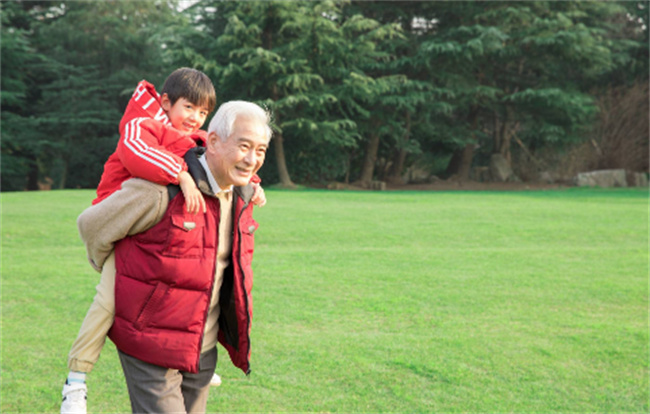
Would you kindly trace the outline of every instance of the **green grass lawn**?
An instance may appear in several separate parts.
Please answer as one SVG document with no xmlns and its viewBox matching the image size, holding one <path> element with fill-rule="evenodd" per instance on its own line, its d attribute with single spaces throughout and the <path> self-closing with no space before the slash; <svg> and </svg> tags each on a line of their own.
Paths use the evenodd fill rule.
<svg viewBox="0 0 650 414">
<path fill-rule="evenodd" d="M 208 412 L 395 412 L 640 413 L 649 411 L 648 190 L 598 190 L 573 189 L 555 191 L 501 192 L 389 192 L 267 191 L 268 205 L 254 213 L 260 224 L 256 239 L 252 373 L 248 378 L 234 368 L 221 348 L 218 369 L 224 384 L 210 391 Z M 93 200 L 92 190 L 2 193 L 2 412 L 59 412 L 60 392 L 66 373 L 67 354 L 93 296 L 99 277 L 86 263 L 85 252 L 76 230 L 75 218 Z M 115 347 L 108 341 L 100 360 L 89 377 L 89 412 L 127 412 L 131 409 Z"/>
</svg>

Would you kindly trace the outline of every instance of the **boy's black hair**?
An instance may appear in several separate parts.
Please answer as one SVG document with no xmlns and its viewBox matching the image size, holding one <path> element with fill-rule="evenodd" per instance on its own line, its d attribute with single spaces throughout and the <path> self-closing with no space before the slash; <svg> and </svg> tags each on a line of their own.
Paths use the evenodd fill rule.
<svg viewBox="0 0 650 414">
<path fill-rule="evenodd" d="M 161 91 L 161 96 L 166 93 L 170 100 L 173 106 L 180 97 L 186 99 L 195 105 L 205 105 L 210 113 L 216 108 L 216 93 L 213 85 L 209 77 L 199 70 L 184 67 L 176 70 L 169 75 L 165 81 Z"/>
</svg>

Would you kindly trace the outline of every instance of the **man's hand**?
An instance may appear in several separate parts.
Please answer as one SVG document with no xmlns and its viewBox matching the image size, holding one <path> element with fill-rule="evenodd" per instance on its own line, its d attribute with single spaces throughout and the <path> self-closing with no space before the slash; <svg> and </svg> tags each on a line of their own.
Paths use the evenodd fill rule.
<svg viewBox="0 0 650 414">
<path fill-rule="evenodd" d="M 193 179 L 187 171 L 183 171 L 178 175 L 179 185 L 184 196 L 185 200 L 186 211 L 192 214 L 198 214 L 201 210 L 204 214 L 206 211 L 206 204 L 202 194 L 198 189 Z"/>
<path fill-rule="evenodd" d="M 262 208 L 266 203 L 266 199 L 264 191 L 260 184 L 256 183 L 253 183 L 254 191 L 255 191 L 253 196 L 251 200 L 255 206 L 256 205 Z"/>
</svg>

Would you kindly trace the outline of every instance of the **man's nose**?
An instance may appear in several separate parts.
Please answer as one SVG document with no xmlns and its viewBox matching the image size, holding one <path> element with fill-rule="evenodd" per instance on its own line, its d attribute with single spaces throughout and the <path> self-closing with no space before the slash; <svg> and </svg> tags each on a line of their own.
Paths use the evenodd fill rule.
<svg viewBox="0 0 650 414">
<path fill-rule="evenodd" d="M 254 165 L 256 161 L 255 151 L 249 151 L 244 158 L 246 163 L 249 165 Z"/>
</svg>

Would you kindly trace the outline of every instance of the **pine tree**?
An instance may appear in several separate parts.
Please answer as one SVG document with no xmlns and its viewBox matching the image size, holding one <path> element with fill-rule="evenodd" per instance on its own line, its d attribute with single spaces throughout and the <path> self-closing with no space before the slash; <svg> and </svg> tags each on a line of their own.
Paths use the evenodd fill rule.
<svg viewBox="0 0 650 414">
<path fill-rule="evenodd" d="M 375 21 L 358 16 L 344 20 L 339 2 L 324 1 L 320 2 L 248 2 L 244 3 L 204 2 L 191 11 L 217 39 L 210 57 L 216 62 L 215 69 L 219 93 L 227 99 L 246 99 L 265 104 L 272 110 L 276 129 L 272 143 L 280 183 L 284 186 L 293 186 L 288 167 L 288 158 L 299 171 L 302 165 L 309 173 L 300 175 L 310 181 L 326 180 L 348 172 L 349 152 L 357 147 L 360 135 L 360 122 L 371 117 L 370 107 L 377 96 L 389 90 L 389 79 L 378 80 L 365 73 L 385 53 L 376 49 L 377 39 L 392 35 L 390 28 L 382 28 Z M 291 142 L 291 151 L 285 151 L 286 142 Z"/>
<path fill-rule="evenodd" d="M 1 118 L 2 156 L 2 190 L 6 191 L 27 189 L 32 190 L 38 189 L 40 162 L 45 156 L 47 141 L 47 136 L 39 130 L 32 103 L 39 98 L 34 86 L 38 79 L 38 73 L 41 66 L 47 63 L 46 57 L 36 51 L 30 40 L 30 34 L 32 30 L 32 20 L 21 4 L 4 2 L 0 6 L 2 33 L 0 37 L 2 55 L 1 82 L 2 86 L 1 101 L 2 109 L 0 113 Z"/>
<path fill-rule="evenodd" d="M 589 123 L 596 110 L 593 100 L 581 86 L 613 67 L 611 49 L 601 41 L 603 26 L 590 16 L 599 15 L 602 19 L 622 12 L 620 5 L 585 2 L 534 2 L 492 3 L 462 3 L 441 7 L 436 33 L 427 41 L 422 43 L 420 53 L 426 54 L 443 74 L 437 78 L 456 90 L 455 112 L 464 117 L 471 131 L 464 147 L 457 152 L 459 162 L 448 171 L 466 179 L 472 157 L 472 147 L 487 144 L 486 139 L 491 136 L 491 151 L 510 159 L 511 143 L 516 139 L 536 145 L 575 139 L 582 128 Z M 450 76 L 451 69 L 456 71 L 457 76 Z"/>
<path fill-rule="evenodd" d="M 149 42 L 157 27 L 178 23 L 175 2 L 125 2 L 64 1 L 60 2 L 33 2 L 3 3 L 3 19 L 5 15 L 5 7 L 14 10 L 14 19 L 3 23 L 3 41 L 11 39 L 12 35 L 5 37 L 5 32 L 22 36 L 30 49 L 16 49 L 16 56 L 6 59 L 11 48 L 3 48 L 3 81 L 15 75 L 27 83 L 27 96 L 20 111 L 7 110 L 3 101 L 3 117 L 21 115 L 20 137 L 12 135 L 12 123 L 3 124 L 3 158 L 9 150 L 23 162 L 7 164 L 30 166 L 27 188 L 37 189 L 38 180 L 51 176 L 56 187 L 95 187 L 99 181 L 104 161 L 114 149 L 118 138 L 117 127 L 128 98 L 138 81 L 145 78 L 155 83 L 161 82 L 168 70 L 161 60 L 161 45 Z M 68 174 L 68 171 L 83 171 L 83 174 Z"/>
</svg>

